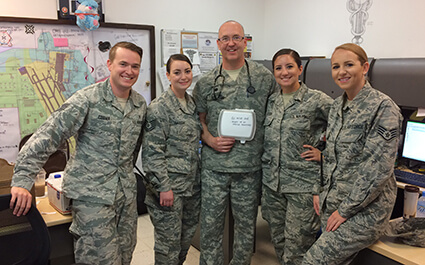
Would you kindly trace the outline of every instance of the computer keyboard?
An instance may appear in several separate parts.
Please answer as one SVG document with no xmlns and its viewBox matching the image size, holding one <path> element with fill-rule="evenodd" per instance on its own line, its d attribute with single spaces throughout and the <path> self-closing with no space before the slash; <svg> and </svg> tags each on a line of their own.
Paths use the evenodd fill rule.
<svg viewBox="0 0 425 265">
<path fill-rule="evenodd" d="M 394 171 L 396 178 L 397 181 L 413 185 L 419 186 L 425 188 L 425 175 L 412 172 L 405 171 L 397 169 L 394 169 Z"/>
</svg>

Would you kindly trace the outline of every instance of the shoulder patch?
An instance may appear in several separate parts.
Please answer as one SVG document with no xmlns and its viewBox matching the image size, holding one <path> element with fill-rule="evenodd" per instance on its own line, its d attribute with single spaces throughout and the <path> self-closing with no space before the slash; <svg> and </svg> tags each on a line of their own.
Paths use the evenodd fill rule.
<svg viewBox="0 0 425 265">
<path fill-rule="evenodd" d="M 393 139 L 397 137 L 397 129 L 392 129 L 388 130 L 388 129 L 380 125 L 379 124 L 378 130 L 378 134 L 382 137 L 387 141 L 391 141 Z"/>
<path fill-rule="evenodd" d="M 148 121 L 145 126 L 145 130 L 148 132 L 153 130 L 156 126 L 156 120 L 150 120 L 152 121 Z"/>
</svg>

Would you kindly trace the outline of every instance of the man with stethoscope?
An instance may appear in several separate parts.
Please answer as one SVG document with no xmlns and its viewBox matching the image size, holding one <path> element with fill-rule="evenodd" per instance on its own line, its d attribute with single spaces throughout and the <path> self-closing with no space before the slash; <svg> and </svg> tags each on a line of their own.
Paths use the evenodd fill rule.
<svg viewBox="0 0 425 265">
<path fill-rule="evenodd" d="M 273 75 L 262 65 L 244 59 L 244 50 L 247 44 L 242 25 L 235 21 L 228 21 L 220 26 L 217 44 L 222 54 L 222 64 L 218 66 L 203 76 L 197 83 L 193 92 L 203 129 L 202 137 L 203 145 L 202 151 L 201 192 L 202 199 L 201 206 L 201 253 L 200 264 L 223 264 L 222 242 L 226 209 L 230 199 L 231 208 L 234 219 L 234 237 L 233 258 L 230 264 L 249 265 L 252 254 L 254 239 L 254 234 L 261 187 L 261 160 L 264 133 L 263 124 L 268 96 L 277 88 Z M 253 139 L 245 142 L 236 140 L 237 137 L 225 137 L 218 132 L 219 113 L 223 110 L 244 110 L 253 112 L 256 120 Z"/>
</svg>

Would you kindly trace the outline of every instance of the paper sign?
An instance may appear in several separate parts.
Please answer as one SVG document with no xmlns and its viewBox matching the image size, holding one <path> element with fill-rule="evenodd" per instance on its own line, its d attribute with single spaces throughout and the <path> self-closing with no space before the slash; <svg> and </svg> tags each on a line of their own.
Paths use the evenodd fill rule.
<svg viewBox="0 0 425 265">
<path fill-rule="evenodd" d="M 236 139 L 241 141 L 241 143 L 245 143 L 245 141 L 249 141 L 253 139 L 255 135 L 256 122 L 256 118 L 254 110 L 242 109 L 237 109 L 233 110 L 221 110 L 218 123 L 218 130 L 219 136 L 232 137 Z"/>
<path fill-rule="evenodd" d="M 0 158 L 6 159 L 10 163 L 16 161 L 20 139 L 20 135 L 19 116 L 18 108 L 0 108 Z"/>
<path fill-rule="evenodd" d="M 425 117 L 425 108 L 418 108 L 416 117 Z"/>
</svg>

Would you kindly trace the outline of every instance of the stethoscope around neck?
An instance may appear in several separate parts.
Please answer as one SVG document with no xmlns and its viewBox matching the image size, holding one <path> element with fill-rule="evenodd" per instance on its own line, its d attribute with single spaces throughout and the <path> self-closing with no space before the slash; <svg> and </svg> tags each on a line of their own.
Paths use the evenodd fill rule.
<svg viewBox="0 0 425 265">
<path fill-rule="evenodd" d="M 223 89 L 225 80 L 225 76 L 222 73 L 222 65 L 221 63 L 219 73 L 215 78 L 213 88 L 213 99 L 216 100 L 222 99 L 224 98 L 221 93 Z M 251 81 L 251 77 L 249 69 L 249 66 L 246 60 L 244 60 L 245 62 L 246 67 L 247 71 L 248 79 L 249 84 L 246 90 L 247 92 L 247 97 L 250 93 L 251 95 L 253 94 L 257 91 L 256 90 L 253 86 Z M 219 78 L 221 78 L 220 90 L 218 87 L 217 84 Z"/>
</svg>

